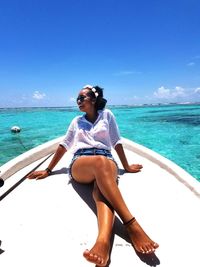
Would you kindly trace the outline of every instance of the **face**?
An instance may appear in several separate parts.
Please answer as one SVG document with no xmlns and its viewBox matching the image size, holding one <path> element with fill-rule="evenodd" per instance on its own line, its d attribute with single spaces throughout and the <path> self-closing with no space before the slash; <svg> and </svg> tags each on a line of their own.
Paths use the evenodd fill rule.
<svg viewBox="0 0 200 267">
<path fill-rule="evenodd" d="M 84 89 L 80 91 L 78 96 L 77 99 L 77 103 L 80 110 L 86 112 L 94 108 L 95 101 L 90 98 L 92 97 L 88 96 L 89 89 Z"/>
</svg>

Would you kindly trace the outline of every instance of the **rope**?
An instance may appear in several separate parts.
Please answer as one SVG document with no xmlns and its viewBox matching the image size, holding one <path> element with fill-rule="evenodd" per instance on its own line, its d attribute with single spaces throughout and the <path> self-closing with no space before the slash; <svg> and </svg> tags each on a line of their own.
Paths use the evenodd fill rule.
<svg viewBox="0 0 200 267">
<path fill-rule="evenodd" d="M 23 143 L 20 137 L 19 133 L 18 132 L 16 136 L 19 142 L 25 150 L 28 150 Z"/>
<path fill-rule="evenodd" d="M 10 188 L 0 196 L 0 201 L 1 201 L 9 194 L 17 187 L 25 180 L 26 180 L 27 175 L 34 171 L 40 166 L 49 158 L 54 154 L 52 153 L 49 155 L 41 162 L 29 172 L 17 182 Z"/>
</svg>

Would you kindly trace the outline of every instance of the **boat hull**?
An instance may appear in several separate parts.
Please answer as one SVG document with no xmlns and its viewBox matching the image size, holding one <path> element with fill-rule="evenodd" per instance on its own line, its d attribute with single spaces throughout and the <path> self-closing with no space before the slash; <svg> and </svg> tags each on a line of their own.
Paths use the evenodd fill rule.
<svg viewBox="0 0 200 267">
<path fill-rule="evenodd" d="M 1 200 L 0 219 L 0 265 L 4 267 L 16 266 L 25 267 L 46 266 L 51 267 L 55 266 L 64 267 L 71 265 L 79 267 L 92 265 L 86 261 L 82 255 L 83 251 L 92 247 L 97 234 L 97 223 L 95 206 L 92 196 L 92 185 L 82 185 L 73 181 L 69 183 L 68 168 L 72 155 L 67 152 L 53 171 L 52 175 L 42 180 L 29 180 L 25 179 L 20 183 Z M 129 208 L 151 238 L 160 245 L 155 254 L 151 255 L 141 255 L 136 253 L 129 240 L 126 232 L 120 220 L 116 216 L 111 243 L 110 267 L 127 266 L 161 266 L 172 267 L 177 266 L 186 267 L 196 267 L 200 263 L 198 254 L 200 235 L 199 227 L 200 223 L 200 217 L 198 212 L 200 203 L 198 182 L 188 174 L 178 167 L 174 169 L 174 164 L 155 153 L 128 140 L 122 139 L 126 154 L 130 163 L 140 163 L 144 166 L 141 172 L 132 174 L 124 172 L 115 152 L 113 154 L 119 165 L 120 170 L 119 181 L 119 187 Z M 41 164 L 38 168 L 43 169 L 47 167 L 52 157 L 45 158 L 56 149 L 52 150 L 41 158 L 35 158 L 33 162 L 17 171 L 10 176 L 3 176 L 5 180 L 4 186 L 0 189 L 1 195 L 5 194 L 12 186 L 18 182 L 32 169 Z"/>
</svg>

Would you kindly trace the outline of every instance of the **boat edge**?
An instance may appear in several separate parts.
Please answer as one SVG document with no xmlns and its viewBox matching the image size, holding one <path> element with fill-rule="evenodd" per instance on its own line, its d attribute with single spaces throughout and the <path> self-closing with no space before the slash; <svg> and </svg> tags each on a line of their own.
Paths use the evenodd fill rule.
<svg viewBox="0 0 200 267">
<path fill-rule="evenodd" d="M 60 137 L 44 143 L 21 154 L 13 159 L 9 161 L 0 167 L 0 176 L 4 181 L 14 174 L 15 173 L 20 170 L 34 162 L 50 154 L 50 153 L 54 153 L 58 145 L 64 137 Z"/>
<path fill-rule="evenodd" d="M 122 137 L 122 141 L 124 148 L 133 151 L 137 154 L 149 160 L 158 165 L 174 176 L 177 180 L 183 184 L 193 192 L 196 196 L 200 198 L 200 183 L 191 175 L 178 165 L 172 161 L 163 156 L 156 152 L 144 146 Z"/>
<path fill-rule="evenodd" d="M 154 151 L 130 140 L 122 137 L 122 143 L 125 148 L 147 159 L 161 167 L 174 176 L 178 180 L 188 188 L 197 196 L 200 198 L 200 183 L 196 179 L 175 163 Z M 36 161 L 50 154 L 50 153 L 54 153 L 59 143 L 63 140 L 64 136 L 54 139 L 27 151 L 24 153 L 9 161 L 0 167 L 0 178 L 4 180 L 4 181 L 18 171 Z"/>
</svg>

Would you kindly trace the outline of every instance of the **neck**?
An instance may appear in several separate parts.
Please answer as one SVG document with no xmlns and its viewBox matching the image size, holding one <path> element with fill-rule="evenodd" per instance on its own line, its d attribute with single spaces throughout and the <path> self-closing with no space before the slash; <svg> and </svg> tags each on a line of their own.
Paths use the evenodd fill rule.
<svg viewBox="0 0 200 267">
<path fill-rule="evenodd" d="M 96 111 L 90 113 L 89 111 L 89 113 L 87 112 L 85 117 L 86 117 L 87 120 L 93 123 L 95 122 L 98 116 L 98 112 Z"/>
</svg>

